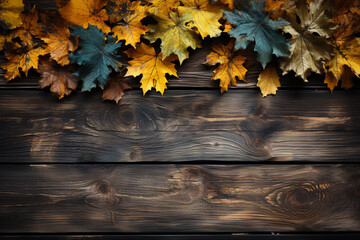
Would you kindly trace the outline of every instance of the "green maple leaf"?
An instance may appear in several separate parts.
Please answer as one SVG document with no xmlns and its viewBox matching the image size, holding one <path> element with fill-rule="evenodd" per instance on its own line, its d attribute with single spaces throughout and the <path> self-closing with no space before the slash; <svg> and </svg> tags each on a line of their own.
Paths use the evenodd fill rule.
<svg viewBox="0 0 360 240">
<path fill-rule="evenodd" d="M 251 41 L 256 43 L 254 49 L 258 54 L 257 60 L 262 64 L 263 68 L 270 62 L 273 54 L 279 57 L 289 57 L 289 51 L 290 45 L 282 34 L 278 32 L 278 28 L 283 27 L 290 24 L 288 22 L 282 19 L 278 20 L 271 20 L 264 12 L 264 0 L 248 2 L 243 0 L 235 0 L 235 4 L 237 7 L 241 7 L 241 11 L 237 9 L 230 11 L 224 11 L 224 15 L 228 21 L 233 27 L 229 33 L 233 37 L 236 39 L 235 45 L 235 49 L 245 49 Z"/>
<path fill-rule="evenodd" d="M 79 49 L 75 52 L 70 54 L 69 58 L 71 62 L 80 65 L 79 70 L 75 73 L 83 82 L 83 91 L 89 91 L 96 86 L 96 82 L 103 88 L 109 79 L 109 75 L 112 71 L 112 69 L 119 72 L 119 67 L 123 64 L 119 61 L 120 56 L 115 54 L 121 46 L 121 43 L 116 43 L 117 39 L 110 36 L 108 36 L 97 27 L 90 24 L 87 30 L 80 26 L 75 26 L 71 28 L 71 35 L 75 37 L 79 36 Z"/>
</svg>

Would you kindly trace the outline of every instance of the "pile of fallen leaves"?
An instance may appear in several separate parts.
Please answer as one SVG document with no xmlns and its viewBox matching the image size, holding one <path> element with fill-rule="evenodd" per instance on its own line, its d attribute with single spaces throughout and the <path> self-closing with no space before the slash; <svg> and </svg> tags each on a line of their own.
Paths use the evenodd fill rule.
<svg viewBox="0 0 360 240">
<path fill-rule="evenodd" d="M 264 69 L 259 75 L 258 84 L 263 95 L 274 94 L 280 85 L 279 75 L 293 72 L 306 82 L 311 73 L 325 74 L 325 82 L 332 91 L 341 81 L 341 87 L 347 89 L 353 86 L 352 77 L 360 75 L 360 39 L 358 35 L 360 28 L 360 0 L 192 0 L 149 0 L 145 1 L 117 0 L 55 0 L 58 7 L 56 11 L 37 10 L 35 6 L 25 12 L 22 0 L 0 0 L 0 50 L 4 50 L 7 61 L 0 66 L 6 71 L 4 77 L 9 81 L 15 78 L 27 76 L 30 69 L 36 69 L 41 75 L 39 83 L 41 88 L 50 87 L 51 92 L 60 99 L 74 91 L 81 85 L 83 91 L 88 91 L 99 86 L 103 89 L 103 99 L 119 101 L 126 90 L 131 87 L 125 81 L 127 76 L 138 77 L 144 94 L 153 88 L 163 94 L 167 86 L 167 75 L 177 76 L 176 64 L 180 65 L 189 58 L 189 48 L 200 49 L 205 38 L 213 38 L 228 34 L 230 40 L 224 44 L 215 44 L 212 51 L 206 58 L 204 64 L 211 66 L 217 65 L 212 80 L 218 80 L 222 93 L 237 84 L 237 80 L 246 81 L 246 69 L 243 65 L 247 59 L 243 55 L 244 49 L 251 48 L 257 53 L 257 59 Z"/>
</svg>

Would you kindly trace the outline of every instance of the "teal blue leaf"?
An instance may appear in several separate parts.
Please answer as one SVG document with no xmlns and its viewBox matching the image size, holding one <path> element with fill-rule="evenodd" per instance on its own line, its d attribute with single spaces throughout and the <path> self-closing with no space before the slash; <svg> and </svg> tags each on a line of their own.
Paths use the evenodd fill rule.
<svg viewBox="0 0 360 240">
<path fill-rule="evenodd" d="M 289 23 L 282 19 L 273 21 L 263 12 L 265 0 L 248 2 L 248 1 L 235 0 L 235 4 L 241 11 L 237 9 L 230 11 L 224 11 L 224 15 L 228 21 L 233 27 L 228 34 L 236 39 L 235 45 L 235 49 L 245 49 L 251 42 L 255 42 L 254 50 L 259 53 L 257 59 L 262 65 L 264 69 L 269 61 L 270 63 L 273 54 L 279 57 L 289 57 L 289 51 L 290 45 L 282 34 L 277 30 L 281 27 L 289 25 Z"/>
<path fill-rule="evenodd" d="M 79 65 L 79 68 L 75 75 L 79 76 L 83 83 L 82 91 L 89 91 L 98 84 L 103 88 L 106 84 L 109 78 L 109 74 L 114 70 L 119 72 L 119 67 L 122 63 L 118 60 L 121 56 L 116 55 L 117 50 L 121 47 L 121 43 L 116 43 L 117 39 L 110 36 L 108 36 L 97 27 L 90 24 L 87 30 L 80 26 L 75 26 L 71 28 L 71 36 L 79 36 L 79 49 L 69 56 L 70 61 Z"/>
</svg>

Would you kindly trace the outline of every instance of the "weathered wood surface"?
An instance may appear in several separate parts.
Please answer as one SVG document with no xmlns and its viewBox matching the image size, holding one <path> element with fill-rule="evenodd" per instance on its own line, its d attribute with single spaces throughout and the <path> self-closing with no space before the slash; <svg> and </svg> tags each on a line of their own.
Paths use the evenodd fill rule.
<svg viewBox="0 0 360 240">
<path fill-rule="evenodd" d="M 65 232 L 69 233 L 96 232 L 246 232 L 336 231 L 360 231 L 360 165 L 245 165 L 241 166 L 231 165 L 227 166 L 197 165 L 133 165 L 93 164 L 23 165 L 2 165 L 0 171 L 0 233 L 44 233 Z"/>
<path fill-rule="evenodd" d="M 247 83 L 238 82 L 238 86 L 221 96 L 218 87 L 218 81 L 210 80 L 215 68 L 202 65 L 214 42 L 224 39 L 205 41 L 202 48 L 191 52 L 191 58 L 178 67 L 179 79 L 169 78 L 168 89 L 163 96 L 151 92 L 143 98 L 139 86 L 139 78 L 128 79 L 133 89 L 126 94 L 119 105 L 108 102 L 102 103 L 100 92 L 76 93 L 59 102 L 46 90 L 37 90 L 38 74 L 32 71 L 29 79 L 16 79 L 7 84 L 0 69 L 0 215 L 0 239 L 59 239 L 190 240 L 327 239 L 359 239 L 360 225 L 360 100 L 359 90 L 347 91 L 336 91 L 331 96 L 323 82 L 323 77 L 315 74 L 308 84 L 290 75 L 281 78 L 282 87 L 277 96 L 263 99 L 256 85 L 258 75 L 262 70 L 250 48 L 243 54 L 247 56 Z M 34 3 L 41 9 L 55 9 L 54 0 L 24 0 L 27 9 Z M 257 232 L 282 232 L 278 235 L 253 234 Z M 193 235 L 169 235 L 175 233 L 190 233 Z M 355 79 L 355 88 L 359 88 L 360 81 Z M 251 234 L 229 235 L 234 232 Z M 160 233 L 154 235 L 144 233 Z"/>
<path fill-rule="evenodd" d="M 100 93 L 78 94 L 59 102 L 47 92 L 37 91 L 19 91 L 1 90 L 0 95 L 0 127 L 2 131 L 0 138 L 0 162 L 86 162 L 193 161 L 213 160 L 218 161 L 295 161 L 330 162 L 359 162 L 360 148 L 359 128 L 360 116 L 360 95 L 358 91 L 338 91 L 330 97 L 327 91 L 280 91 L 276 97 L 263 98 L 256 90 L 235 90 L 221 96 L 217 90 L 192 91 L 172 90 L 166 92 L 164 96 L 152 94 L 143 97 L 140 91 L 133 91 L 124 96 L 119 105 L 109 102 L 102 103 Z"/>
<path fill-rule="evenodd" d="M 165 234 L 146 234 L 116 235 L 109 234 L 105 235 L 98 234 L 90 235 L 71 235 L 73 234 L 65 235 L 48 235 L 44 234 L 40 235 L 8 235 L 0 236 L 0 239 L 4 239 L 9 240 L 9 239 L 48 240 L 72 240 L 87 239 L 94 240 L 92 239 L 101 240 L 340 240 L 359 240 L 360 234 L 352 233 L 318 233 L 308 234 L 273 233 L 269 234 L 239 233 L 233 234 Z"/>
</svg>

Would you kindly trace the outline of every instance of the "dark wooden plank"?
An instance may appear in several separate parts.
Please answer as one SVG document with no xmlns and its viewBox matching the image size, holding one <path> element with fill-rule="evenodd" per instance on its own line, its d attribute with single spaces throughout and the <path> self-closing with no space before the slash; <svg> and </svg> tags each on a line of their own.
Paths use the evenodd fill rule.
<svg viewBox="0 0 360 240">
<path fill-rule="evenodd" d="M 326 231 L 360 231 L 360 165 L 245 165 L 241 166 L 231 165 L 227 166 L 215 165 L 130 165 L 100 164 L 18 165 L 2 165 L 0 171 L 0 233 L 43 233 L 138 232 L 167 232 L 280 232 L 303 231 L 307 232 Z"/>
<path fill-rule="evenodd" d="M 134 91 L 126 95 L 119 105 L 111 102 L 102 103 L 99 92 L 78 94 L 59 102 L 52 97 L 50 93 L 41 91 L 15 91 L 2 90 L 0 94 L 0 127 L 2 134 L 0 138 L 0 162 L 102 162 L 179 161 L 211 160 L 222 161 L 263 161 L 358 162 L 360 151 L 359 125 L 360 119 L 360 95 L 358 91 L 339 91 L 331 95 L 325 91 L 280 91 L 276 97 L 263 98 L 256 90 L 236 90 L 220 96 L 217 90 L 196 91 L 168 90 L 165 95 L 151 94 L 143 97 L 140 91 Z"/>
<path fill-rule="evenodd" d="M 182 240 L 340 240 L 360 240 L 360 234 L 339 233 L 334 233 L 300 234 L 285 234 L 281 233 L 263 234 L 253 234 L 241 233 L 239 234 L 190 234 L 176 235 L 172 234 L 160 235 L 159 234 L 155 235 L 137 235 L 139 234 L 131 235 L 102 235 L 98 234 L 94 235 L 30 235 L 11 235 L 1 236 L 0 234 L 0 239 L 9 239 L 48 240 L 67 240 L 90 239 L 113 240 Z"/>
</svg>

